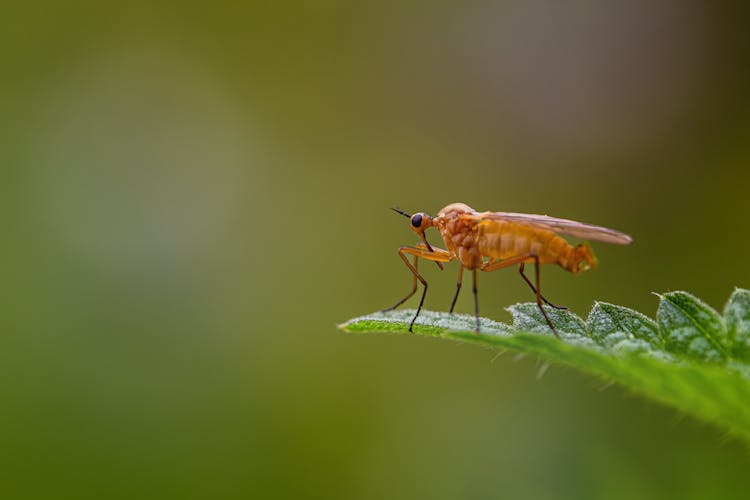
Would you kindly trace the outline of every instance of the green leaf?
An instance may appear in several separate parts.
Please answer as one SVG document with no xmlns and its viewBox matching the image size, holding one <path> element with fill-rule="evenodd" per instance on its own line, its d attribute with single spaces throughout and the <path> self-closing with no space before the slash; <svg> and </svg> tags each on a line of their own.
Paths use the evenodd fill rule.
<svg viewBox="0 0 750 500">
<path fill-rule="evenodd" d="M 588 334 L 602 347 L 616 351 L 643 352 L 654 352 L 663 349 L 664 343 L 660 335 L 657 324 L 653 320 L 638 312 L 624 307 L 602 302 L 596 302 L 588 317 Z"/>
<path fill-rule="evenodd" d="M 731 346 L 730 353 L 733 357 L 744 360 L 750 360 L 750 293 L 748 290 L 736 289 L 730 298 L 725 308 L 724 313 L 729 341 Z"/>
<path fill-rule="evenodd" d="M 510 306 L 508 309 L 513 318 L 513 325 L 514 329 L 543 334 L 546 335 L 553 335 L 544 317 L 535 303 L 524 303 Z M 586 337 L 586 327 L 583 320 L 569 311 L 551 308 L 544 308 L 547 315 L 556 327 L 558 333 L 573 337 Z"/>
<path fill-rule="evenodd" d="M 685 292 L 670 292 L 661 296 L 661 300 L 657 313 L 657 319 L 662 335 L 665 339 L 665 347 L 668 351 L 685 355 L 689 357 L 701 360 L 716 362 L 724 360 L 727 353 L 726 345 L 727 335 L 722 318 L 716 311 L 695 297 Z"/>
<path fill-rule="evenodd" d="M 561 338 L 554 337 L 535 303 L 516 304 L 508 308 L 513 318 L 512 326 L 481 317 L 480 334 L 474 332 L 475 320 L 473 316 L 441 312 L 423 311 L 414 326 L 414 333 L 476 344 L 499 349 L 509 349 L 539 357 L 549 362 L 563 364 L 618 383 L 632 391 L 673 407 L 703 420 L 713 422 L 730 432 L 750 441 L 750 311 L 750 292 L 737 288 L 725 307 L 723 316 L 695 297 L 685 292 L 671 292 L 661 295 L 655 321 L 640 313 L 624 307 L 602 302 L 596 302 L 585 321 L 569 311 L 544 307 Z M 341 325 L 339 329 L 354 333 L 387 332 L 409 334 L 408 329 L 414 310 L 403 310 L 386 313 L 376 313 L 353 319 Z"/>
</svg>

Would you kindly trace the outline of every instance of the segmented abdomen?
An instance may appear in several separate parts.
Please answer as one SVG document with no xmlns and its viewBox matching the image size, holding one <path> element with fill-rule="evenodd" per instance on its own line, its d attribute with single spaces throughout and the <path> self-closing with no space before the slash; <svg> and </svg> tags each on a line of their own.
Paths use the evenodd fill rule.
<svg viewBox="0 0 750 500">
<path fill-rule="evenodd" d="M 494 259 L 506 259 L 526 254 L 537 255 L 541 263 L 556 263 L 566 268 L 568 267 L 568 258 L 573 248 L 568 242 L 551 231 L 506 221 L 484 220 L 477 225 L 477 241 L 479 252 L 484 256 Z"/>
</svg>

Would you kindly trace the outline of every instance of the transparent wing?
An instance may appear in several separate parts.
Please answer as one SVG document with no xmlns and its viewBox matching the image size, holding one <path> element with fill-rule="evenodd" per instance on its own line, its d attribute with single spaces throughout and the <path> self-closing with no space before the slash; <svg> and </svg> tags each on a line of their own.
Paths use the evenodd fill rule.
<svg viewBox="0 0 750 500">
<path fill-rule="evenodd" d="M 528 225 L 549 230 L 561 234 L 568 235 L 579 238 L 594 240 L 615 244 L 626 245 L 632 243 L 632 237 L 624 233 L 608 228 L 583 223 L 571 220 L 551 217 L 545 215 L 499 212 L 486 212 L 477 214 L 481 220 L 493 220 L 506 221 Z"/>
</svg>

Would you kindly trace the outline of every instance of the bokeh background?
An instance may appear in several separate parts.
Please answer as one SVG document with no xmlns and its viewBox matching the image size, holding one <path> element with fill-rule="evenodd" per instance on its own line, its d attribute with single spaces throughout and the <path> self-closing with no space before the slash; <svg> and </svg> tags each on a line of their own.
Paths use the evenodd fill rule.
<svg viewBox="0 0 750 500">
<path fill-rule="evenodd" d="M 395 249 L 416 241 L 405 220 L 387 208 L 432 212 L 460 200 L 478 209 L 542 213 L 610 226 L 635 235 L 633 247 L 595 246 L 601 267 L 576 278 L 556 268 L 544 273 L 545 293 L 583 315 L 595 300 L 606 300 L 654 314 L 657 301 L 651 292 L 685 288 L 720 309 L 735 286 L 750 286 L 748 211 L 750 146 L 748 10 L 745 3 L 677 1 L 337 2 L 156 3 L 136 2 L 12 2 L 0 18 L 0 166 L 0 449 L 2 498 L 740 498 L 746 495 L 748 447 L 712 427 L 568 369 L 552 367 L 540 378 L 541 362 L 425 338 L 344 335 L 335 324 L 390 304 L 406 292 L 411 280 Z M 514 271 L 480 276 L 482 313 L 496 319 L 509 319 L 504 306 L 532 298 Z M 454 287 L 454 266 L 441 273 L 432 265 L 425 272 L 432 285 L 426 307 L 446 310 Z M 464 293 L 457 308 L 472 311 L 471 293 Z"/>
</svg>

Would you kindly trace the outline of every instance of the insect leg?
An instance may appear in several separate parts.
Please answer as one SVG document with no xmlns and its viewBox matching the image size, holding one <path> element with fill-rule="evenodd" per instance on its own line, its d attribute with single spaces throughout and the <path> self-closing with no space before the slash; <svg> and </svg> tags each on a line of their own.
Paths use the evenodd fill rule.
<svg viewBox="0 0 750 500">
<path fill-rule="evenodd" d="M 540 311 L 544 317 L 548 325 L 552 331 L 556 338 L 560 338 L 557 332 L 542 305 L 542 297 L 540 283 L 540 267 L 539 260 L 538 256 L 534 255 L 533 258 L 535 262 L 536 288 L 536 293 L 537 305 Z"/>
<path fill-rule="evenodd" d="M 415 271 L 418 267 L 418 260 L 422 253 L 434 254 L 434 255 L 441 260 L 435 260 L 425 256 L 428 260 L 432 260 L 442 268 L 442 262 L 447 262 L 451 260 L 449 252 L 439 248 L 433 247 L 433 252 L 429 252 L 424 244 L 418 242 L 416 249 L 425 252 L 414 253 L 414 262 L 413 264 Z M 379 312 L 387 312 L 395 309 L 401 305 L 407 300 L 414 295 L 417 289 L 417 277 L 412 273 L 413 278 L 412 289 L 407 295 L 392 306 L 383 309 Z"/>
<path fill-rule="evenodd" d="M 514 265 L 523 263 L 528 260 L 533 259 L 533 255 L 529 254 L 522 255 L 503 260 L 497 261 L 489 261 L 483 264 L 480 268 L 483 272 L 488 272 L 508 267 Z"/>
<path fill-rule="evenodd" d="M 416 248 L 432 253 L 435 253 L 439 255 L 445 256 L 449 256 L 450 254 L 449 252 L 443 249 L 436 247 L 432 246 L 430 251 L 424 243 L 417 243 Z M 441 261 L 434 261 L 440 270 L 444 269 Z"/>
<path fill-rule="evenodd" d="M 475 267 L 473 270 L 473 290 L 475 306 L 476 329 L 476 333 L 479 333 L 480 328 L 479 311 L 478 300 L 477 277 L 477 270 Z"/>
<path fill-rule="evenodd" d="M 416 255 L 414 255 L 414 259 L 412 277 L 412 289 L 408 294 L 393 305 L 387 308 L 382 309 L 380 312 L 386 312 L 391 311 L 395 309 L 401 305 L 407 300 L 414 295 L 417 289 L 417 274 L 414 273 L 417 271 L 419 257 Z"/>
<path fill-rule="evenodd" d="M 448 262 L 453 259 L 447 251 L 443 254 L 411 247 L 400 247 L 398 252 L 400 257 L 412 273 L 415 279 L 422 283 L 424 288 L 417 311 L 410 324 L 409 331 L 413 333 L 413 326 L 422 308 L 426 294 L 428 285 L 426 281 L 417 270 L 416 265 L 412 265 L 406 256 L 407 254 L 415 256 L 415 259 L 422 258 L 436 262 Z M 403 300 L 404 301 L 413 294 L 413 292 Z M 396 306 L 401 305 L 398 302 Z"/>
<path fill-rule="evenodd" d="M 426 280 L 417 272 L 416 268 L 412 268 L 412 272 L 414 273 L 414 277 L 422 283 L 423 287 L 423 292 L 416 312 L 410 323 L 409 330 L 411 332 L 413 332 L 413 326 L 423 306 L 424 301 L 426 296 L 428 285 Z M 407 266 L 411 268 L 407 259 L 401 251 L 399 253 L 401 257 L 407 265 Z"/>
<path fill-rule="evenodd" d="M 559 336 L 556 331 L 547 314 L 542 305 L 542 297 L 540 289 L 540 266 L 538 256 L 529 253 L 514 257 L 498 262 L 489 262 L 481 267 L 481 271 L 491 271 L 518 264 L 522 264 L 529 260 L 533 260 L 535 264 L 536 276 L 536 287 L 535 291 L 538 307 L 554 335 L 559 338 Z"/>
<path fill-rule="evenodd" d="M 458 273 L 456 287 L 456 291 L 450 307 L 450 313 L 453 313 L 456 302 L 462 285 L 463 266 L 459 264 Z"/>
<path fill-rule="evenodd" d="M 524 273 L 524 267 L 525 263 L 522 262 L 519 267 L 519 272 L 525 281 L 536 295 L 537 290 L 532 283 Z M 556 309 L 561 310 L 568 310 L 568 307 L 562 306 L 558 306 L 554 304 L 549 301 L 542 295 L 541 297 L 544 302 L 548 305 Z"/>
</svg>

